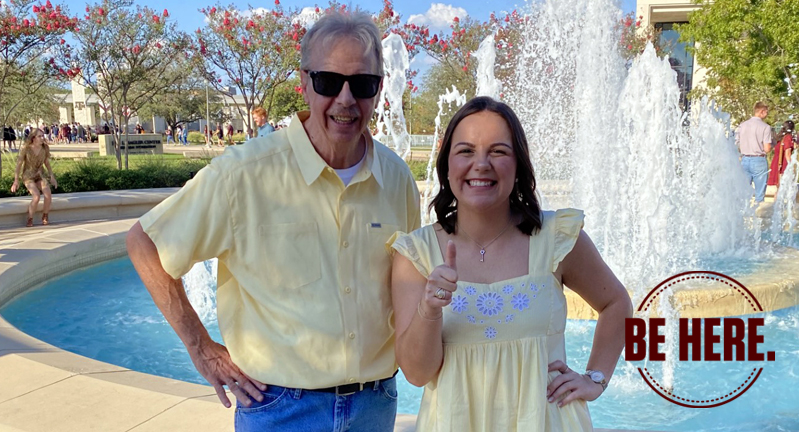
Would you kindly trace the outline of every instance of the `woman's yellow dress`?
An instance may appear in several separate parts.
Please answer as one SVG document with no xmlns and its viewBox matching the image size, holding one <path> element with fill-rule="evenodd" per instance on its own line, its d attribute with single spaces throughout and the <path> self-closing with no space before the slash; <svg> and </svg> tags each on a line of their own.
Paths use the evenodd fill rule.
<svg viewBox="0 0 799 432">
<path fill-rule="evenodd" d="M 553 274 L 559 264 L 573 247 L 583 225 L 583 212 L 575 209 L 563 209 L 555 212 L 544 211 L 542 230 L 530 237 L 529 274 L 495 283 L 483 284 L 460 281 L 451 304 L 444 309 L 443 326 L 444 358 L 439 375 L 426 385 L 417 421 L 417 431 L 456 432 L 512 431 L 527 432 L 572 432 L 593 430 L 589 412 L 585 400 L 572 402 L 561 408 L 546 399 L 546 387 L 560 372 L 548 372 L 548 364 L 556 360 L 566 361 L 564 333 L 567 310 L 561 283 Z M 398 234 L 391 247 L 410 260 L 424 277 L 444 261 L 433 226 L 426 226 L 408 234 Z"/>
</svg>

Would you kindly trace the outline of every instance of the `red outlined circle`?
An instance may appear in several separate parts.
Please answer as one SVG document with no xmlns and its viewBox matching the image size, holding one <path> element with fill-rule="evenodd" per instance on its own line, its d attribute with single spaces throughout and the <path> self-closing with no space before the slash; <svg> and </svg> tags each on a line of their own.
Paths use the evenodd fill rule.
<svg viewBox="0 0 799 432">
<path fill-rule="evenodd" d="M 721 273 L 710 271 L 688 271 L 671 276 L 660 283 L 648 293 L 639 306 L 637 312 L 646 312 L 660 294 L 679 283 L 692 280 L 714 280 L 728 286 L 735 292 L 742 295 L 752 309 L 752 313 L 763 312 L 763 308 L 753 294 L 742 284 L 735 279 Z M 733 390 L 725 394 L 702 400 L 694 398 L 685 398 L 675 394 L 658 383 L 646 368 L 638 368 L 638 370 L 645 382 L 654 392 L 668 401 L 680 406 L 691 408 L 711 408 L 726 404 L 739 397 L 754 384 L 762 372 L 763 368 L 755 368 L 744 381 Z"/>
</svg>

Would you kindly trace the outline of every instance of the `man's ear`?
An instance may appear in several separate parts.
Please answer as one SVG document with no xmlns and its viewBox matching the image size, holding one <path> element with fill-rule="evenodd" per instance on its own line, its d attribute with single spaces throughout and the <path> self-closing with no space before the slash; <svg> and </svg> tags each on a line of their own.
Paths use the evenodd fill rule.
<svg viewBox="0 0 799 432">
<path fill-rule="evenodd" d="M 383 85 L 385 77 L 381 77 L 381 79 L 378 91 L 375 97 L 375 104 L 374 108 L 376 112 L 377 111 L 379 107 L 380 99 L 380 94 L 382 93 Z"/>
<path fill-rule="evenodd" d="M 308 86 L 311 80 L 309 74 L 305 71 L 300 71 L 301 84 L 300 86 L 304 102 L 309 105 L 310 105 L 308 98 Z"/>
</svg>

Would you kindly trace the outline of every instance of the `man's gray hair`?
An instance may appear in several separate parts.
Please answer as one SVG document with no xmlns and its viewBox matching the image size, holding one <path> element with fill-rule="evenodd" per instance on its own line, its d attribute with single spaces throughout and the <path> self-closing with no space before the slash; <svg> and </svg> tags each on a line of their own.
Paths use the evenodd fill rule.
<svg viewBox="0 0 799 432">
<path fill-rule="evenodd" d="M 304 36 L 301 43 L 301 70 L 309 70 L 314 48 L 327 48 L 329 44 L 343 38 L 350 38 L 360 42 L 366 53 L 372 53 L 377 63 L 377 74 L 384 75 L 382 45 L 379 30 L 372 20 L 371 16 L 359 9 L 348 12 L 330 12 L 320 18 Z"/>
</svg>

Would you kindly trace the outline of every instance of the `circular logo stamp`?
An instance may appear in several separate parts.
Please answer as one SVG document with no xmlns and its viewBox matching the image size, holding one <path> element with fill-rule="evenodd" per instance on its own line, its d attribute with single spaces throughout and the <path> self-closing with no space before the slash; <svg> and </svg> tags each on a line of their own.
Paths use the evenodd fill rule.
<svg viewBox="0 0 799 432">
<path fill-rule="evenodd" d="M 747 309 L 739 315 L 755 314 L 764 312 L 760 303 L 746 287 L 736 280 L 721 273 L 710 271 L 691 271 L 675 275 L 665 280 L 652 289 L 637 308 L 637 315 L 649 315 L 654 308 L 658 308 L 660 317 L 646 319 L 637 317 L 627 319 L 625 323 L 625 360 L 630 361 L 647 360 L 647 366 L 637 368 L 645 382 L 656 394 L 673 403 L 688 408 L 710 408 L 728 403 L 744 394 L 757 380 L 763 370 L 763 361 L 775 361 L 775 352 L 759 353 L 758 348 L 764 341 L 764 336 L 757 331 L 764 325 L 764 317 L 688 318 L 667 317 L 669 308 L 668 303 L 663 297 L 682 291 L 701 289 L 711 289 L 723 296 L 729 295 L 742 296 Z M 693 378 L 681 380 L 675 366 L 678 362 L 681 369 L 694 369 Z M 692 382 L 697 380 L 697 376 L 701 377 L 702 383 Z"/>
</svg>

